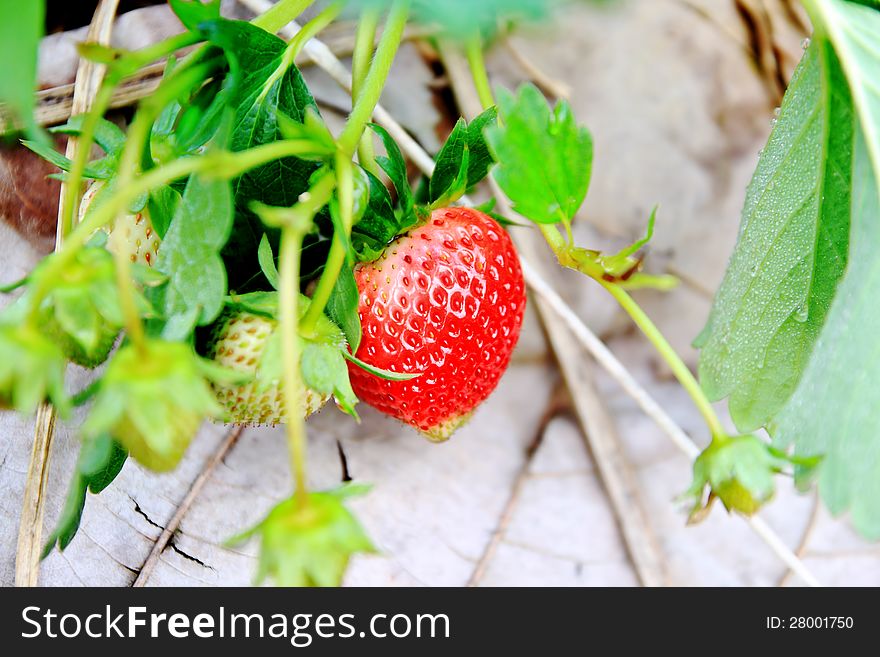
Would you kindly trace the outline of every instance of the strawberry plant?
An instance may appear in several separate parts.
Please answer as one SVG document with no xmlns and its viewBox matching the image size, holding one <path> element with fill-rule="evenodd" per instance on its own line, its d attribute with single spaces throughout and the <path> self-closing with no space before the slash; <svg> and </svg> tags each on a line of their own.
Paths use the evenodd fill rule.
<svg viewBox="0 0 880 657">
<path fill-rule="evenodd" d="M 836 514 L 850 508 L 855 526 L 866 535 L 880 537 L 880 446 L 873 375 L 880 369 L 871 337 L 879 321 L 873 297 L 879 279 L 873 251 L 880 214 L 880 7 L 875 0 L 807 0 L 815 31 L 787 93 L 747 194 L 739 240 L 706 327 L 695 343 L 701 348 L 698 381 L 631 294 L 634 288 L 670 289 L 676 279 L 643 271 L 642 249 L 652 237 L 658 212 L 646 218 L 646 237 L 613 254 L 575 243 L 571 224 L 586 198 L 594 165 L 592 137 L 564 100 L 552 106 L 535 86 L 492 92 L 482 55 L 498 28 L 546 14 L 554 3 L 546 0 L 441 3 L 403 0 L 322 3 L 288 43 L 275 34 L 311 6 L 310 0 L 282 0 L 250 23 L 221 18 L 219 1 L 169 0 L 185 32 L 135 52 L 86 43 L 80 55 L 107 67 L 91 111 L 50 130 L 79 140 L 75 158 L 62 156 L 32 120 L 31 71 L 2 81 L 0 93 L 31 149 L 57 167 L 65 193 L 56 252 L 46 257 L 20 285 L 21 295 L 0 314 L 0 407 L 28 414 L 46 402 L 66 416 L 75 405 L 85 407 L 81 451 L 66 507 L 45 549 L 64 548 L 74 539 L 87 495 L 108 487 L 129 456 L 153 471 L 174 469 L 203 421 L 285 424 L 295 490 L 238 540 L 261 539 L 259 574 L 289 585 L 338 585 L 351 555 L 375 549 L 345 500 L 367 490 L 361 484 L 319 492 L 307 487 L 305 419 L 331 399 L 354 422 L 360 400 L 412 426 L 433 441 L 447 440 L 495 389 L 516 345 L 526 305 L 524 273 L 508 230 L 538 230 L 562 266 L 581 272 L 612 295 L 662 356 L 705 419 L 709 445 L 695 461 L 693 482 L 687 492 L 693 521 L 705 515 L 716 498 L 729 510 L 750 516 L 773 497 L 778 473 L 792 473 L 801 485 L 816 479 L 826 503 Z M 413 190 L 402 149 L 372 118 L 408 22 L 418 23 L 463 52 L 484 110 L 470 122 L 458 120 L 436 158 L 434 173 Z M 340 132 L 331 132 L 294 61 L 307 43 L 342 15 L 358 17 L 349 117 Z M 166 61 L 162 82 L 138 107 L 125 132 L 106 119 L 114 88 L 148 63 Z M 491 177 L 516 216 L 497 215 L 493 206 L 469 207 L 466 194 Z M 96 368 L 93 385 L 74 393 L 64 387 L 67 363 Z M 23 26 L 15 48 L 35 48 L 34 2 L 10 20 Z M 710 402 L 727 397 L 737 433 L 727 431 Z"/>
</svg>

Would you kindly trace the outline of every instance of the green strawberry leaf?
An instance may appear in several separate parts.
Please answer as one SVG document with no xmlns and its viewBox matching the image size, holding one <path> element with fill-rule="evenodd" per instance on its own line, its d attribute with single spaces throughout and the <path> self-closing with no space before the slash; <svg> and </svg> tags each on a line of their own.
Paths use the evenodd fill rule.
<svg viewBox="0 0 880 657">
<path fill-rule="evenodd" d="M 149 214 L 150 222 L 160 239 L 164 240 L 181 200 L 181 195 L 172 187 L 166 186 L 149 191 L 147 205 Z"/>
<path fill-rule="evenodd" d="M 537 223 L 567 223 L 572 220 L 585 199 L 590 180 L 593 150 L 592 139 L 588 131 L 576 124 L 569 103 L 561 100 L 552 111 L 540 91 L 533 84 L 523 84 L 515 96 L 503 90 L 498 93 L 498 105 L 501 122 L 485 129 L 485 136 L 497 164 L 492 170 L 492 175 L 513 204 L 514 211 Z"/>
<path fill-rule="evenodd" d="M 0 78 L 0 103 L 4 103 L 6 107 L 0 107 L 0 132 L 5 132 L 17 126 L 23 126 L 32 141 L 49 143 L 44 134 L 37 126 L 34 117 L 37 64 L 39 44 L 44 31 L 45 3 L 33 1 L 24 3 L 6 2 L 0 3 L 0 58 L 7 64 Z"/>
<path fill-rule="evenodd" d="M 227 289 L 226 270 L 220 254 L 229 237 L 232 226 L 233 208 L 230 183 L 219 180 L 208 180 L 195 175 L 189 179 L 180 203 L 163 242 L 155 268 L 169 276 L 168 284 L 157 291 L 166 318 L 170 321 L 175 317 L 188 317 L 188 323 L 177 324 L 176 337 L 186 336 L 195 325 L 207 325 L 217 317 L 222 309 Z"/>
<path fill-rule="evenodd" d="M 706 327 L 695 343 L 701 348 L 699 376 L 706 393 L 713 401 L 728 396 L 731 415 L 739 430 L 751 431 L 770 422 L 794 391 L 807 364 L 847 262 L 852 174 L 853 109 L 847 83 L 830 43 L 821 38 L 814 38 L 795 74 L 784 99 L 779 116 L 747 192 L 739 238 Z"/>
<path fill-rule="evenodd" d="M 486 129 L 497 124 L 498 111 L 496 107 L 491 107 L 476 117 L 468 124 L 467 143 L 469 154 L 469 160 L 467 176 L 468 188 L 475 186 L 487 176 L 491 167 L 495 162 L 485 135 Z"/>
<path fill-rule="evenodd" d="M 43 159 L 65 172 L 69 172 L 72 166 L 71 160 L 57 151 L 51 143 L 29 140 L 23 140 L 21 143 Z M 115 174 L 118 162 L 118 158 L 114 156 L 109 156 L 90 162 L 83 171 L 83 175 L 87 178 L 104 180 L 112 178 Z"/>
<path fill-rule="evenodd" d="M 201 24 L 201 29 L 210 43 L 223 49 L 229 61 L 228 85 L 231 90 L 227 103 L 234 109 L 231 150 L 241 151 L 282 138 L 282 116 L 302 124 L 309 109 L 317 113 L 317 106 L 296 66 L 288 66 L 280 77 L 274 75 L 283 64 L 283 55 L 286 45 L 283 40 L 245 22 L 220 19 Z M 240 287 L 261 272 L 256 258 L 259 242 L 265 231 L 263 224 L 250 208 L 254 201 L 273 207 L 292 207 L 302 193 L 309 189 L 310 177 L 318 167 L 317 163 L 288 156 L 253 169 L 239 177 L 233 184 L 236 214 L 233 236 L 224 252 L 233 287 Z M 269 237 L 277 248 L 277 234 Z"/>
<path fill-rule="evenodd" d="M 342 410 L 356 419 L 359 419 L 355 408 L 359 401 L 351 387 L 348 370 L 343 355 L 347 350 L 346 342 L 341 330 L 327 318 L 319 322 L 317 330 L 319 338 L 315 339 L 304 339 L 300 366 L 304 384 L 313 390 L 322 394 L 333 394 L 338 404 Z"/>
<path fill-rule="evenodd" d="M 94 404 L 81 429 L 86 439 L 94 439 L 106 434 L 125 447 L 135 459 L 148 468 L 159 471 L 167 471 L 175 468 L 204 419 L 222 417 L 222 411 L 202 373 L 200 359 L 187 344 L 148 339 L 140 346 L 127 342 L 113 355 L 101 380 Z"/>
<path fill-rule="evenodd" d="M 467 190 L 468 156 L 467 142 L 468 136 L 467 124 L 464 119 L 459 119 L 440 151 L 435 159 L 435 169 L 429 183 L 429 198 L 432 203 L 445 196 L 458 198 Z"/>
<path fill-rule="evenodd" d="M 880 419 L 876 410 L 880 404 L 880 389 L 876 384 L 880 371 L 880 357 L 876 337 L 880 331 L 880 310 L 876 301 L 880 293 L 880 264 L 876 252 L 880 237 L 880 186 L 876 169 L 872 167 L 864 137 L 859 129 L 857 137 L 853 179 L 852 222 L 850 264 L 828 313 L 826 321 L 797 389 L 774 422 L 772 431 L 776 444 L 781 447 L 795 446 L 795 454 L 824 457 L 818 472 L 818 488 L 824 502 L 835 516 L 847 511 L 855 528 L 869 539 L 880 539 Z M 806 483 L 810 474 L 798 472 L 799 483 Z"/>
<path fill-rule="evenodd" d="M 85 440 L 82 445 L 64 507 L 55 528 L 49 536 L 43 550 L 42 557 L 44 558 L 57 546 L 61 552 L 70 544 L 78 531 L 88 491 L 97 495 L 110 484 L 120 472 L 128 456 L 126 449 L 106 435 L 101 435 L 96 438 Z"/>
<path fill-rule="evenodd" d="M 108 155 L 120 155 L 126 143 L 125 133 L 115 123 L 103 118 L 99 118 L 96 124 L 93 135 L 94 142 Z M 54 134 L 62 134 L 76 136 L 80 136 L 86 115 L 76 115 L 71 117 L 66 124 L 50 128 L 49 131 Z"/>
<path fill-rule="evenodd" d="M 284 501 L 272 509 L 263 521 L 253 528 L 231 540 L 230 544 L 237 544 L 257 535 L 261 541 L 260 557 L 256 580 L 257 585 L 270 576 L 280 586 L 339 586 L 351 556 L 358 553 L 375 553 L 376 549 L 355 517 L 344 504 L 345 499 L 364 493 L 363 487 L 346 485 L 336 490 L 309 494 L 304 504 L 296 497 Z"/>
</svg>

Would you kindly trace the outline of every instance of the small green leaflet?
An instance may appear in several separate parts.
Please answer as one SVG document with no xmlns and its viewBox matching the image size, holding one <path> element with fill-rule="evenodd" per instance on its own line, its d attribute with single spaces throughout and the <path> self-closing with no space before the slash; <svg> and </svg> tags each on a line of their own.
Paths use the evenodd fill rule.
<svg viewBox="0 0 880 657">
<path fill-rule="evenodd" d="M 350 235 L 351 246 L 358 261 L 372 261 L 380 256 L 389 242 L 397 236 L 401 229 L 401 223 L 394 209 L 390 194 L 381 181 L 373 175 L 363 170 L 369 185 L 369 198 L 363 214 L 355 224 Z"/>
<path fill-rule="evenodd" d="M 107 435 L 103 434 L 95 438 L 85 440 L 81 446 L 79 456 L 66 501 L 56 528 L 49 536 L 42 554 L 44 559 L 56 545 L 61 552 L 71 543 L 79 527 L 88 491 L 94 494 L 102 492 L 115 478 L 121 470 L 128 456 L 127 450 Z"/>
<path fill-rule="evenodd" d="M 226 270 L 220 254 L 229 237 L 232 224 L 233 208 L 230 184 L 225 181 L 204 179 L 194 175 L 189 181 L 162 245 L 155 267 L 169 276 L 168 285 L 160 289 L 165 304 L 156 304 L 164 309 L 165 317 L 174 328 L 174 337 L 179 338 L 188 334 L 195 324 L 206 325 L 218 316 L 222 308 L 227 289 Z M 175 317 L 187 318 L 185 322 L 172 322 Z"/>
<path fill-rule="evenodd" d="M 110 179 L 115 175 L 118 164 L 118 160 L 125 145 L 125 136 L 121 129 L 110 121 L 100 118 L 97 123 L 94 133 L 94 141 L 106 153 L 105 157 L 90 162 L 85 168 L 83 173 L 86 178 L 99 179 Z M 44 159 L 65 172 L 69 171 L 72 166 L 71 160 L 57 151 L 51 142 L 23 140 L 22 144 Z M 85 115 L 72 116 L 66 124 L 49 129 L 54 134 L 60 134 L 77 136 L 80 134 Z"/>
<path fill-rule="evenodd" d="M 783 448 L 794 445 L 797 454 L 824 456 L 818 475 L 819 492 L 831 512 L 837 515 L 849 510 L 854 527 L 870 539 L 880 539 L 880 390 L 877 382 L 880 372 L 880 304 L 880 259 L 876 256 L 880 237 L 880 192 L 864 141 L 860 132 L 856 143 L 850 267 L 839 287 L 822 332 L 798 388 L 775 422 L 773 433 L 776 444 Z"/>
<path fill-rule="evenodd" d="M 269 285 L 275 290 L 279 290 L 279 275 L 274 254 L 267 235 L 264 233 L 261 239 L 258 251 L 258 258 L 261 269 Z"/>
<path fill-rule="evenodd" d="M 341 328 L 353 353 L 357 352 L 362 336 L 362 328 L 358 312 L 359 300 L 359 293 L 352 268 L 347 266 L 341 270 L 327 304 L 325 312 L 336 325 Z"/>
<path fill-rule="evenodd" d="M 497 112 L 494 107 L 481 114 L 468 125 L 463 119 L 459 119 L 436 159 L 436 167 L 429 184 L 429 199 L 434 207 L 444 207 L 452 203 L 462 196 L 466 190 L 477 184 L 488 174 L 489 168 L 494 162 L 484 136 L 484 130 L 496 122 Z"/>
<path fill-rule="evenodd" d="M 467 139 L 467 127 L 464 119 L 459 119 L 443 147 L 437 156 L 435 170 L 429 182 L 429 200 L 437 207 L 445 207 L 464 194 L 468 186 L 467 175 L 469 159 L 469 153 L 466 145 Z"/>
<path fill-rule="evenodd" d="M 45 2 L 41 0 L 29 0 L 25 2 L 6 0 L 0 4 L 0 58 L 5 64 L 3 73 L 0 77 L 0 103 L 4 103 L 6 107 L 0 107 L 0 131 L 4 132 L 15 124 L 23 126 L 31 140 L 49 144 L 43 132 L 35 125 L 34 114 L 38 48 L 44 30 Z"/>
<path fill-rule="evenodd" d="M 584 201 L 590 181 L 593 149 L 591 136 L 585 128 L 577 126 L 569 103 L 560 101 L 552 111 L 541 93 L 534 85 L 526 84 L 520 87 L 516 96 L 502 90 L 498 95 L 498 104 L 501 121 L 485 130 L 485 135 L 497 165 L 492 170 L 492 175 L 513 204 L 514 211 L 537 223 L 570 222 Z"/>
<path fill-rule="evenodd" d="M 341 409 L 353 417 L 359 420 L 355 407 L 359 401 L 351 387 L 347 365 L 341 352 L 346 348 L 320 341 L 303 340 L 301 371 L 304 384 L 313 390 L 322 394 L 333 394 Z"/>
<path fill-rule="evenodd" d="M 108 155 L 120 155 L 125 145 L 126 135 L 115 123 L 103 118 L 99 118 L 96 124 L 93 137 L 96 144 Z M 50 128 L 50 133 L 80 136 L 86 115 L 77 115 L 71 117 L 66 124 Z"/>
<path fill-rule="evenodd" d="M 377 156 L 376 161 L 389 178 L 394 186 L 398 196 L 402 214 L 400 221 L 401 226 L 406 227 L 414 225 L 417 220 L 414 208 L 415 202 L 412 191 L 408 181 L 406 162 L 397 144 L 385 129 L 376 124 L 368 125 L 380 138 L 386 150 L 387 156 Z"/>
<path fill-rule="evenodd" d="M 695 343 L 701 350 L 699 369 L 701 383 L 710 399 L 717 400 L 729 395 L 730 414 L 740 431 L 751 431 L 770 422 L 793 392 L 806 365 L 847 262 L 851 186 L 853 115 L 847 84 L 831 46 L 821 38 L 814 38 L 791 82 L 775 126 L 747 192 L 738 242 L 706 327 Z"/>
</svg>

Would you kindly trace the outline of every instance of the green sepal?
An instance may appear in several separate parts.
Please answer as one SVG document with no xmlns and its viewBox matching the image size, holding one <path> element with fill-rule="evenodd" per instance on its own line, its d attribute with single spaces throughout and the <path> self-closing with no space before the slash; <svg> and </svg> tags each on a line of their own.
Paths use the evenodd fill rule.
<svg viewBox="0 0 880 657">
<path fill-rule="evenodd" d="M 229 541 L 233 546 L 257 535 L 261 542 L 259 564 L 255 579 L 257 585 L 270 576 L 279 586 L 293 587 L 316 586 L 325 587 L 340 586 L 351 556 L 359 553 L 374 554 L 377 550 L 356 518 L 343 502 L 347 499 L 363 494 L 367 491 L 364 486 L 347 484 L 335 490 L 311 493 L 303 500 L 295 496 L 278 504 L 258 525 Z"/>
</svg>

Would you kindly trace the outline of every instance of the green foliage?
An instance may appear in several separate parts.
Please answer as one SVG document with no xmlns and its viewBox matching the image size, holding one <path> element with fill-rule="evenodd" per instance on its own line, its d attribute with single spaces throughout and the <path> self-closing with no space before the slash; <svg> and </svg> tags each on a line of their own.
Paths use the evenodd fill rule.
<svg viewBox="0 0 880 657">
<path fill-rule="evenodd" d="M 877 256 L 877 247 L 880 242 L 880 201 L 876 171 L 872 168 L 865 143 L 859 133 L 855 156 L 851 264 L 839 287 L 822 332 L 797 390 L 774 423 L 774 438 L 780 447 L 795 446 L 796 454 L 824 456 L 818 475 L 819 490 L 826 505 L 835 516 L 849 510 L 853 524 L 861 533 L 873 539 L 880 538 L 880 417 L 880 388 L 877 384 L 880 365 L 877 337 L 880 332 L 880 309 L 877 302 L 880 291 L 880 260 Z M 799 473 L 799 481 L 807 481 L 807 473 Z"/>
<path fill-rule="evenodd" d="M 702 348 L 699 371 L 701 383 L 710 399 L 716 400 L 729 395 L 731 416 L 741 431 L 752 431 L 772 419 L 795 389 L 821 329 L 838 282 L 846 267 L 850 212 L 853 116 L 849 91 L 838 62 L 828 42 L 814 38 L 790 85 L 775 127 L 748 190 L 739 239 L 707 325 L 696 344 Z"/>
<path fill-rule="evenodd" d="M 222 19 L 202 24 L 201 28 L 209 42 L 223 49 L 229 61 L 230 68 L 226 84 L 232 89 L 227 102 L 235 110 L 230 147 L 234 151 L 241 151 L 282 138 L 282 123 L 286 118 L 302 124 L 308 109 L 317 113 L 317 107 L 297 68 L 289 65 L 280 77 L 274 75 L 282 64 L 285 41 L 247 23 Z M 235 285 L 261 271 L 256 258 L 259 242 L 264 232 L 263 223 L 249 210 L 253 201 L 276 207 L 289 207 L 296 203 L 299 196 L 309 188 L 309 180 L 317 167 L 316 163 L 289 156 L 255 168 L 242 175 L 233 185 L 236 213 L 233 235 L 226 253 L 234 279 L 230 282 Z"/>
<path fill-rule="evenodd" d="M 460 118 L 447 140 L 437 156 L 435 170 L 429 184 L 429 199 L 434 207 L 445 207 L 460 198 L 467 190 L 480 182 L 488 173 L 490 167 L 494 162 L 484 136 L 484 129 L 496 123 L 497 113 L 496 108 L 490 108 L 468 124 Z"/>
<path fill-rule="evenodd" d="M 261 541 L 260 559 L 255 583 L 259 583 L 271 576 L 279 586 L 339 586 L 351 556 L 358 553 L 376 553 L 374 546 L 355 517 L 345 506 L 345 499 L 364 494 L 368 489 L 361 485 L 347 484 L 335 490 L 309 494 L 305 501 L 294 497 L 284 501 L 271 510 L 260 524 L 230 541 L 234 545 L 257 535 Z"/>
<path fill-rule="evenodd" d="M 34 115 L 38 47 L 44 28 L 45 0 L 29 0 L 25 2 L 13 2 L 8 0 L 0 4 L 0 58 L 5 64 L 3 73 L 0 77 L 0 103 L 6 104 L 5 110 L 11 112 L 11 117 L 4 116 L 0 110 L 0 130 L 4 131 L 16 124 L 23 126 L 31 140 L 47 143 L 45 137 L 36 125 Z"/>
<path fill-rule="evenodd" d="M 513 204 L 514 211 L 535 222 L 551 224 L 571 221 L 584 201 L 589 184 L 592 164 L 592 140 L 588 131 L 576 124 L 570 105 L 564 101 L 559 102 L 552 111 L 540 91 L 533 84 L 522 85 L 516 96 L 504 91 L 498 93 L 498 105 L 501 122 L 485 129 L 485 135 L 497 165 L 492 170 L 492 175 Z"/>
<path fill-rule="evenodd" d="M 220 254 L 229 237 L 233 221 L 233 205 L 230 183 L 218 180 L 208 180 L 195 176 L 190 179 L 161 247 L 155 268 L 169 276 L 167 287 L 157 290 L 156 294 L 161 300 L 167 322 L 166 335 L 179 337 L 188 334 L 195 325 L 205 325 L 216 319 L 222 308 L 226 291 L 226 271 Z"/>
<path fill-rule="evenodd" d="M 876 2 L 849 2 L 842 0 L 811 0 L 807 4 L 817 30 L 787 97 L 749 193 L 740 240 L 708 327 L 701 338 L 705 350 L 700 362 L 704 384 L 715 397 L 731 390 L 731 412 L 740 425 L 766 423 L 780 448 L 792 448 L 798 456 L 823 458 L 816 472 L 800 466 L 795 473 L 801 486 L 816 476 L 823 500 L 836 515 L 849 509 L 855 528 L 867 536 L 880 538 L 880 448 L 876 410 L 878 402 L 874 381 L 880 371 L 880 357 L 874 337 L 880 327 L 876 301 L 880 291 L 880 276 L 876 255 L 880 209 L 880 69 L 876 64 L 880 49 L 880 13 Z M 757 222 L 762 195 L 777 198 L 776 215 Z M 801 231 L 764 229 L 785 221 L 803 221 Z M 755 340 L 766 355 L 762 362 L 755 354 Z M 754 288 L 767 288 L 756 298 Z M 750 268 L 760 264 L 753 278 Z M 753 253 L 744 261 L 742 252 Z"/>
<path fill-rule="evenodd" d="M 118 126 L 102 118 L 97 121 L 94 132 L 94 141 L 107 155 L 89 163 L 82 173 L 87 178 L 107 180 L 113 177 L 118 167 L 118 161 L 125 144 L 125 135 Z M 45 140 L 23 140 L 22 144 L 44 159 L 65 172 L 69 172 L 72 166 L 71 160 L 57 151 L 52 143 Z M 70 118 L 66 124 L 54 127 L 49 131 L 55 134 L 62 134 L 70 136 L 80 136 L 85 115 L 79 115 Z"/>
<path fill-rule="evenodd" d="M 46 557 L 56 545 L 62 551 L 71 543 L 79 528 L 82 514 L 88 492 L 97 494 L 104 490 L 118 475 L 127 459 L 128 454 L 124 447 L 106 435 L 101 435 L 83 442 L 65 503 L 55 529 L 49 536 L 45 545 L 42 557 Z"/>
</svg>

